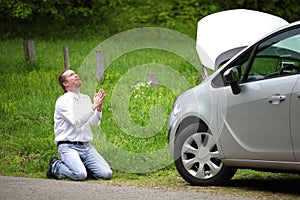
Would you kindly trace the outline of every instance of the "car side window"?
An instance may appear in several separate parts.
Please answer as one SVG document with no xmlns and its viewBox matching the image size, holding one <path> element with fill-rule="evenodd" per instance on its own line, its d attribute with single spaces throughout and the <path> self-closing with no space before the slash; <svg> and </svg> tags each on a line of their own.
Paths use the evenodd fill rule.
<svg viewBox="0 0 300 200">
<path fill-rule="evenodd" d="M 300 28 L 288 32 L 280 34 L 270 39 L 265 41 L 258 46 L 257 50 L 250 69 L 244 80 L 242 80 L 246 82 L 272 78 L 279 77 L 296 74 L 300 72 L 299 68 L 300 64 Z M 246 72 L 246 67 L 247 69 L 249 60 L 241 65 L 241 69 L 242 75 Z"/>
</svg>

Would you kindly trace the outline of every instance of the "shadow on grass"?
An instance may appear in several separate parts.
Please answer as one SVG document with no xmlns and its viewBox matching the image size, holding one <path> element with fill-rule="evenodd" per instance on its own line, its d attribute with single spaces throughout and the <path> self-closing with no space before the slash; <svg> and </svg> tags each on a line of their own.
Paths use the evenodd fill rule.
<svg viewBox="0 0 300 200">
<path fill-rule="evenodd" d="M 232 180 L 226 185 L 229 187 L 246 190 L 246 191 L 250 191 L 255 192 L 253 191 L 260 192 L 277 193 L 296 196 L 300 195 L 300 187 L 299 189 L 300 183 L 300 175 L 298 179 L 298 177 L 294 178 L 286 178 L 274 179 L 272 178 L 263 180 L 253 179 L 244 179 Z"/>
</svg>

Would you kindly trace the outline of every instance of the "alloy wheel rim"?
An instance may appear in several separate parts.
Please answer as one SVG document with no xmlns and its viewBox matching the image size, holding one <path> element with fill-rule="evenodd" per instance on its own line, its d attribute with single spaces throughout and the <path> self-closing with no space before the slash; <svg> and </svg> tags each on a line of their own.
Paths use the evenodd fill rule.
<svg viewBox="0 0 300 200">
<path fill-rule="evenodd" d="M 193 176 L 200 179 L 208 179 L 213 177 L 219 173 L 223 165 L 219 158 L 219 152 L 217 147 L 214 138 L 211 134 L 204 132 L 199 132 L 201 133 L 196 133 L 187 138 L 184 142 L 181 151 L 181 157 L 183 165 L 188 173 Z"/>
</svg>

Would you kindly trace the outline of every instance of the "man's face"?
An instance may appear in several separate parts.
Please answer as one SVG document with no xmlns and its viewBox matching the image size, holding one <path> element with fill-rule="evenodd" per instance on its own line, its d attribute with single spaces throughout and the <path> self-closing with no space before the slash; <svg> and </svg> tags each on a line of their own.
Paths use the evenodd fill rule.
<svg viewBox="0 0 300 200">
<path fill-rule="evenodd" d="M 75 88 L 80 88 L 82 84 L 82 82 L 77 74 L 72 70 L 67 70 L 67 71 L 63 73 L 63 75 L 65 78 L 65 79 L 64 83 L 63 83 L 67 90 L 71 90 L 71 91 Z"/>
</svg>

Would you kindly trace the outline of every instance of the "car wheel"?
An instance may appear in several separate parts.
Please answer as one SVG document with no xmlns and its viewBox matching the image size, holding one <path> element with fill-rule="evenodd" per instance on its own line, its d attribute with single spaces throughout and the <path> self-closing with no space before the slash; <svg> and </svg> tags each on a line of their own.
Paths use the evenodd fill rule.
<svg viewBox="0 0 300 200">
<path fill-rule="evenodd" d="M 216 143 L 217 139 L 213 137 L 213 135 L 207 132 L 207 128 L 202 125 L 197 123 L 193 123 L 181 131 L 177 136 L 175 140 L 174 149 L 174 153 L 175 165 L 179 173 L 182 177 L 184 179 L 192 185 L 221 185 L 227 182 L 235 174 L 236 170 L 235 168 L 227 167 L 223 164 L 219 158 L 219 152 Z"/>
</svg>

